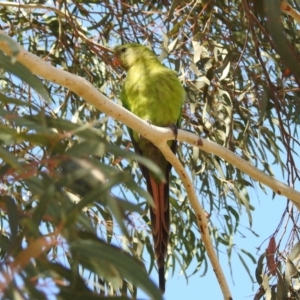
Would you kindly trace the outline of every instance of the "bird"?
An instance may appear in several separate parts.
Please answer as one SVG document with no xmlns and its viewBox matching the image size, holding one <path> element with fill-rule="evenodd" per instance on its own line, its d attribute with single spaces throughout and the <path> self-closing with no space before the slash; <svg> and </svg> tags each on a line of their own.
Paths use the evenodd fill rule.
<svg viewBox="0 0 300 300">
<path fill-rule="evenodd" d="M 113 64 L 116 66 L 121 66 L 127 73 L 120 96 L 122 102 L 124 107 L 142 119 L 156 126 L 173 128 L 176 136 L 181 120 L 182 108 L 185 98 L 185 91 L 175 72 L 162 64 L 154 52 L 146 46 L 134 43 L 120 45 L 114 48 Z M 148 192 L 152 197 L 154 202 L 154 207 L 150 206 L 150 216 L 154 247 L 154 251 L 158 269 L 159 281 L 159 287 L 163 295 L 165 291 L 165 260 L 169 240 L 170 222 L 169 187 L 171 165 L 156 146 L 148 140 L 129 128 L 128 129 L 135 152 L 151 160 L 163 170 L 165 177 L 165 182 L 161 182 L 154 174 L 141 164 L 139 166 L 145 179 Z M 174 141 L 168 141 L 168 144 L 175 155 L 177 147 L 176 137 Z"/>
</svg>

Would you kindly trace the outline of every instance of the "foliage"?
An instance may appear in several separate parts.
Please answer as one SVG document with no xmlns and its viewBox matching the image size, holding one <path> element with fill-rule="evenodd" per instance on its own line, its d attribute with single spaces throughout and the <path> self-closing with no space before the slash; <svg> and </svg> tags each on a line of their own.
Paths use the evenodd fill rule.
<svg viewBox="0 0 300 300">
<path fill-rule="evenodd" d="M 0 52 L 2 73 L 0 78 L 1 204 L 1 271 L 7 281 L 0 289 L 5 297 L 13 299 L 15 292 L 44 300 L 49 293 L 57 293 L 63 299 L 88 296 L 100 299 L 112 294 L 120 299 L 135 298 L 138 287 L 155 299 L 162 297 L 146 275 L 154 266 L 154 256 L 149 237 L 149 221 L 146 210 L 149 197 L 140 186 L 142 178 L 135 160 L 140 158 L 127 151 L 130 146 L 129 138 L 123 125 L 100 112 L 63 87 L 28 75 L 28 71 L 17 65 L 12 70 L 10 59 Z M 270 10 L 269 0 L 234 1 L 108 1 L 26 1 L 22 4 L 7 1 L 0 4 L 0 28 L 26 49 L 55 66 L 86 79 L 113 101 L 117 102 L 123 78 L 120 71 L 112 68 L 109 48 L 124 42 L 148 43 L 159 55 L 164 64 L 177 71 L 187 92 L 187 99 L 183 109 L 183 121 L 181 127 L 226 147 L 273 177 L 272 165 L 279 166 L 289 185 L 294 187 L 299 183 L 300 175 L 295 163 L 299 150 L 297 126 L 299 122 L 299 78 L 292 65 L 298 65 L 299 36 L 293 18 L 280 14 L 279 4 Z M 240 213 L 247 212 L 250 229 L 253 222 L 251 213 L 254 208 L 248 191 L 264 187 L 221 159 L 189 145 L 181 145 L 178 156 L 191 175 L 201 203 L 210 217 L 210 228 L 217 251 L 227 250 L 229 262 L 234 251 L 247 269 L 247 264 L 255 260 L 252 253 L 235 245 L 233 236 L 243 231 L 240 225 Z M 172 228 L 168 266 L 173 273 L 177 266 L 189 276 L 200 271 L 206 272 L 207 263 L 196 220 L 180 181 L 174 172 L 172 178 Z M 282 285 L 281 273 L 262 268 L 263 257 L 259 260 L 257 282 L 270 280 L 264 274 L 277 279 L 272 292 L 276 293 Z M 293 232 L 283 250 L 290 251 L 299 230 L 294 222 Z M 276 37 L 280 33 L 285 37 L 284 44 L 293 50 L 291 55 Z M 294 221 L 299 216 L 288 210 L 282 215 Z M 283 293 L 297 292 L 289 280 Z M 278 246 L 273 250 L 277 266 L 281 258 Z M 259 289 L 258 298 L 268 291 L 266 284 Z M 290 3 L 300 11 L 295 0 Z M 149 255 L 151 264 L 143 262 Z M 41 86 L 41 80 L 47 92 Z"/>
</svg>

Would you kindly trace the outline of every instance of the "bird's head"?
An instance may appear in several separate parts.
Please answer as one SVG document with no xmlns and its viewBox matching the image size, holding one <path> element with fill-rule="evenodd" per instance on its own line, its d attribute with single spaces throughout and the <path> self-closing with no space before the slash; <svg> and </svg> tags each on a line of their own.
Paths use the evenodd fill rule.
<svg viewBox="0 0 300 300">
<path fill-rule="evenodd" d="M 133 65 L 138 63 L 141 62 L 145 62 L 150 60 L 159 62 L 156 56 L 151 49 L 143 45 L 137 44 L 131 43 L 133 44 L 126 44 L 115 47 L 114 51 L 114 55 L 113 62 L 114 66 L 121 66 L 124 70 L 128 71 Z"/>
</svg>

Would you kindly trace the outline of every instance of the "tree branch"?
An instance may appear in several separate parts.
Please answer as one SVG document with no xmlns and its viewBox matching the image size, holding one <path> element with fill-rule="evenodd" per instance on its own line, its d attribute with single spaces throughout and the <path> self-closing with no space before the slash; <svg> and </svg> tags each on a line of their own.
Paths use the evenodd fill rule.
<svg viewBox="0 0 300 300">
<path fill-rule="evenodd" d="M 78 76 L 52 66 L 38 57 L 28 52 L 19 45 L 19 52 L 16 56 L 15 59 L 27 67 L 33 73 L 45 79 L 56 83 L 69 89 L 101 111 L 114 118 L 128 126 L 155 144 L 172 164 L 179 175 L 183 183 L 193 208 L 197 217 L 199 229 L 209 257 L 213 267 L 225 299 L 232 299 L 230 291 L 212 244 L 209 233 L 206 215 L 197 198 L 191 181 L 185 170 L 179 161 L 167 145 L 167 141 L 174 139 L 174 134 L 170 129 L 162 128 L 150 125 L 119 105 L 118 105 L 99 92 L 94 86 L 84 79 Z M 0 41 L 0 50 L 4 51 L 6 54 L 11 55 L 11 50 L 4 41 Z M 0 30 L 0 33 L 8 38 L 10 37 Z"/>
<path fill-rule="evenodd" d="M 266 174 L 260 170 L 250 164 L 237 155 L 225 148 L 211 141 L 204 139 L 199 138 L 198 136 L 192 133 L 180 130 L 179 129 L 178 136 L 178 140 L 183 141 L 194 146 L 198 146 L 200 149 L 205 151 L 205 152 L 214 154 L 222 158 L 236 167 L 254 179 L 266 185 L 272 189 L 277 194 L 285 196 L 292 201 L 295 206 L 300 210 L 300 192 L 297 191 L 291 188 L 287 185 L 272 177 Z"/>
<path fill-rule="evenodd" d="M 78 20 L 73 16 L 68 13 L 68 11 L 62 11 L 58 9 L 55 7 L 42 4 L 38 3 L 29 4 L 21 3 L 16 3 L 4 1 L 0 3 L 0 6 L 7 7 L 14 7 L 19 9 L 22 8 L 28 10 L 44 9 L 44 10 L 53 12 L 59 17 L 63 18 L 68 22 L 71 24 L 77 24 L 75 25 L 79 27 L 78 28 L 74 28 L 79 36 L 86 42 L 90 44 L 92 44 L 103 50 L 108 52 L 112 52 L 112 50 L 90 39 L 82 32 L 80 24 L 78 24 Z"/>
<path fill-rule="evenodd" d="M 231 299 L 231 295 L 224 275 L 214 250 L 212 244 L 209 234 L 206 215 L 197 198 L 193 185 L 184 168 L 176 157 L 167 145 L 167 141 L 174 139 L 174 135 L 171 129 L 165 128 L 160 128 L 149 124 L 109 99 L 102 94 L 91 84 L 84 79 L 78 76 L 56 68 L 34 55 L 26 51 L 19 45 L 19 52 L 15 59 L 24 65 L 35 74 L 45 79 L 56 83 L 69 89 L 101 111 L 123 123 L 137 132 L 157 146 L 165 156 L 168 161 L 172 164 L 179 175 L 183 183 L 187 193 L 192 207 L 195 212 L 198 222 L 199 229 L 209 257 L 222 290 L 224 299 Z M 230 163 L 253 178 L 268 186 L 277 193 L 285 196 L 292 200 L 299 210 L 300 206 L 300 193 L 292 189 L 285 184 L 267 175 L 222 146 L 207 140 L 203 139 L 192 133 L 181 130 L 179 130 L 178 136 L 178 140 L 198 147 L 204 151 L 217 155 Z M 6 54 L 11 55 L 11 50 L 3 40 L 0 40 L 0 50 L 4 51 Z M 0 30 L 0 34 L 8 38 L 10 37 Z"/>
</svg>

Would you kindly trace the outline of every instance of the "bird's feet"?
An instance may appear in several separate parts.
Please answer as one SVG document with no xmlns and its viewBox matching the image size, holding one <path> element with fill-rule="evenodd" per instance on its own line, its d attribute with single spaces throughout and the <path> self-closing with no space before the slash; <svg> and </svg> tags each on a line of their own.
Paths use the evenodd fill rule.
<svg viewBox="0 0 300 300">
<path fill-rule="evenodd" d="M 173 124 L 171 124 L 167 127 L 171 128 L 171 129 L 173 132 L 175 136 L 175 140 L 177 140 L 178 133 L 178 129 L 177 125 L 172 123 Z M 150 120 L 146 120 L 146 121 L 150 126 L 152 123 L 152 121 Z"/>
</svg>

